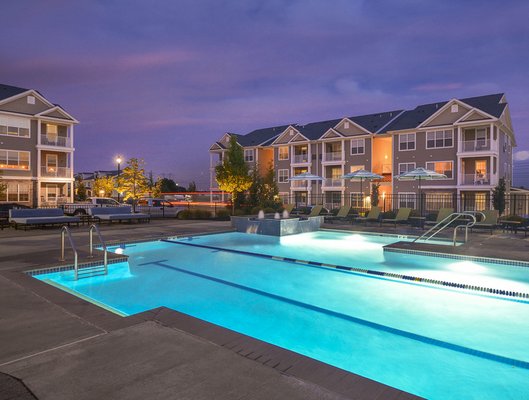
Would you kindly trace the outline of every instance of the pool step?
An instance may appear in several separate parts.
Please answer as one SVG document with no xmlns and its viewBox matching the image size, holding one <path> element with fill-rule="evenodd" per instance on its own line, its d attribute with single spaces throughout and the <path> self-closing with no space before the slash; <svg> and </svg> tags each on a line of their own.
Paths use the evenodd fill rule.
<svg viewBox="0 0 529 400">
<path fill-rule="evenodd" d="M 104 265 L 94 265 L 96 266 L 92 266 L 80 267 L 78 270 L 78 279 L 91 277 L 101 275 L 105 275 L 106 273 L 106 269 Z"/>
</svg>

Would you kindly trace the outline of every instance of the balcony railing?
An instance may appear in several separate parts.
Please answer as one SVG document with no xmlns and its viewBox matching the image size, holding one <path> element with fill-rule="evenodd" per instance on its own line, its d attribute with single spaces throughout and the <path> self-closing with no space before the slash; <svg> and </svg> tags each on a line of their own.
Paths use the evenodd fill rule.
<svg viewBox="0 0 529 400">
<path fill-rule="evenodd" d="M 325 178 L 323 182 L 323 186 L 328 187 L 340 187 L 344 186 L 344 180 L 339 178 Z"/>
<path fill-rule="evenodd" d="M 59 147 L 70 147 L 72 146 L 71 142 L 71 138 L 69 137 L 60 136 L 50 137 L 46 135 L 41 135 L 41 144 L 43 145 Z"/>
<path fill-rule="evenodd" d="M 343 161 L 342 153 L 341 151 L 338 151 L 334 152 L 327 152 L 324 154 L 324 158 L 323 160 L 324 162 L 333 161 Z"/>
<path fill-rule="evenodd" d="M 461 143 L 461 151 L 466 152 L 486 151 L 491 149 L 491 145 L 490 140 L 486 139 L 481 139 L 483 140 L 476 140 L 478 141 L 473 140 L 463 141 Z"/>
<path fill-rule="evenodd" d="M 309 158 L 308 154 L 303 154 L 301 155 L 294 155 L 294 159 L 293 162 L 296 163 L 307 163 L 309 162 Z"/>
<path fill-rule="evenodd" d="M 461 184 L 466 185 L 489 185 L 490 183 L 490 178 L 489 174 L 463 174 L 461 177 Z"/>
<path fill-rule="evenodd" d="M 307 188 L 309 183 L 308 181 L 300 180 L 302 181 L 297 180 L 295 181 L 291 181 L 291 187 L 294 188 Z"/>
<path fill-rule="evenodd" d="M 41 169 L 41 176 L 44 177 L 70 178 L 71 176 L 71 168 L 63 167 L 56 167 L 42 166 Z"/>
</svg>

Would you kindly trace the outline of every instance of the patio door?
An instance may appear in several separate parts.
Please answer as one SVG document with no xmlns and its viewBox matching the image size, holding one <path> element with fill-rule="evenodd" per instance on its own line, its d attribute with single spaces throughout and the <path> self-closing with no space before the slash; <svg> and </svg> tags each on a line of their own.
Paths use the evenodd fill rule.
<svg viewBox="0 0 529 400">
<path fill-rule="evenodd" d="M 59 191 L 58 185 L 56 184 L 47 184 L 46 187 L 46 201 L 52 203 L 56 203 L 58 197 Z"/>
<path fill-rule="evenodd" d="M 46 154 L 46 171 L 49 173 L 54 173 L 56 174 L 58 170 L 58 155 L 56 154 Z"/>
</svg>

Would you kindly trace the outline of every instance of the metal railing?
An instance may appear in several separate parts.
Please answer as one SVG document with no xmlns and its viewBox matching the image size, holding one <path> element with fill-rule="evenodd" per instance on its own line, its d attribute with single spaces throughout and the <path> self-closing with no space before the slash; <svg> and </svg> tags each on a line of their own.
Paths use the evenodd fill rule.
<svg viewBox="0 0 529 400">
<path fill-rule="evenodd" d="M 491 148 L 491 144 L 490 140 L 486 139 L 479 139 L 477 140 L 471 140 L 461 141 L 461 151 L 468 152 L 472 152 L 490 150 Z"/>
<path fill-rule="evenodd" d="M 61 257 L 59 261 L 65 261 L 65 234 L 69 235 L 68 236 L 69 242 L 72 249 L 74 253 L 74 276 L 76 281 L 78 278 L 78 252 L 72 237 L 71 234 L 70 230 L 67 226 L 63 226 L 61 229 Z"/>
<path fill-rule="evenodd" d="M 69 178 L 72 176 L 72 172 L 71 168 L 65 167 L 59 167 L 41 166 L 41 176 L 46 177 L 50 177 Z"/>
<path fill-rule="evenodd" d="M 308 163 L 309 161 L 309 155 L 307 154 L 303 154 L 299 155 L 294 155 L 293 160 L 294 163 Z"/>
<path fill-rule="evenodd" d="M 476 222 L 475 213 L 471 212 L 455 212 L 457 213 L 452 213 L 437 223 L 425 233 L 419 237 L 413 240 L 413 244 L 414 243 L 420 240 L 428 241 L 429 240 L 441 232 L 446 229 L 455 221 L 460 218 L 465 218 L 471 220 L 466 224 L 462 224 L 458 225 L 454 228 L 453 239 L 453 246 L 456 246 L 457 229 L 465 227 L 465 242 L 468 241 L 468 228 L 472 227 Z M 479 213 L 484 216 L 480 211 Z"/>
<path fill-rule="evenodd" d="M 70 137 L 58 136 L 51 137 L 44 134 L 41 134 L 41 144 L 44 145 L 58 147 L 71 147 L 71 139 Z"/>
<path fill-rule="evenodd" d="M 489 174 L 485 173 L 476 173 L 472 174 L 462 174 L 461 177 L 461 184 L 466 185 L 489 185 L 490 183 L 490 178 Z"/>
<path fill-rule="evenodd" d="M 325 178 L 323 182 L 323 186 L 326 187 L 343 187 L 344 185 L 344 180 L 339 178 Z"/>
<path fill-rule="evenodd" d="M 334 152 L 326 152 L 324 153 L 323 162 L 336 161 L 343 161 L 342 151 L 336 151 Z"/>
<path fill-rule="evenodd" d="M 89 258 L 93 258 L 93 231 L 95 230 L 97 234 L 104 251 L 104 266 L 105 274 L 108 274 L 108 253 L 106 244 L 102 237 L 102 236 L 98 227 L 96 224 L 91 224 L 89 231 Z"/>
</svg>

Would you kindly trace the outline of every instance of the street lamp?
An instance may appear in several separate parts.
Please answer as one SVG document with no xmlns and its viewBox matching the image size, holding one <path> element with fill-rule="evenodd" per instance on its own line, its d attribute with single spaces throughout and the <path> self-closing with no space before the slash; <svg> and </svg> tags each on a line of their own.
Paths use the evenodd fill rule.
<svg viewBox="0 0 529 400">
<path fill-rule="evenodd" d="M 118 204 L 120 201 L 120 196 L 119 185 L 120 171 L 121 173 L 120 167 L 122 160 L 120 156 L 118 156 L 115 161 L 116 161 L 117 165 L 117 175 L 118 189 L 117 197 Z"/>
</svg>

